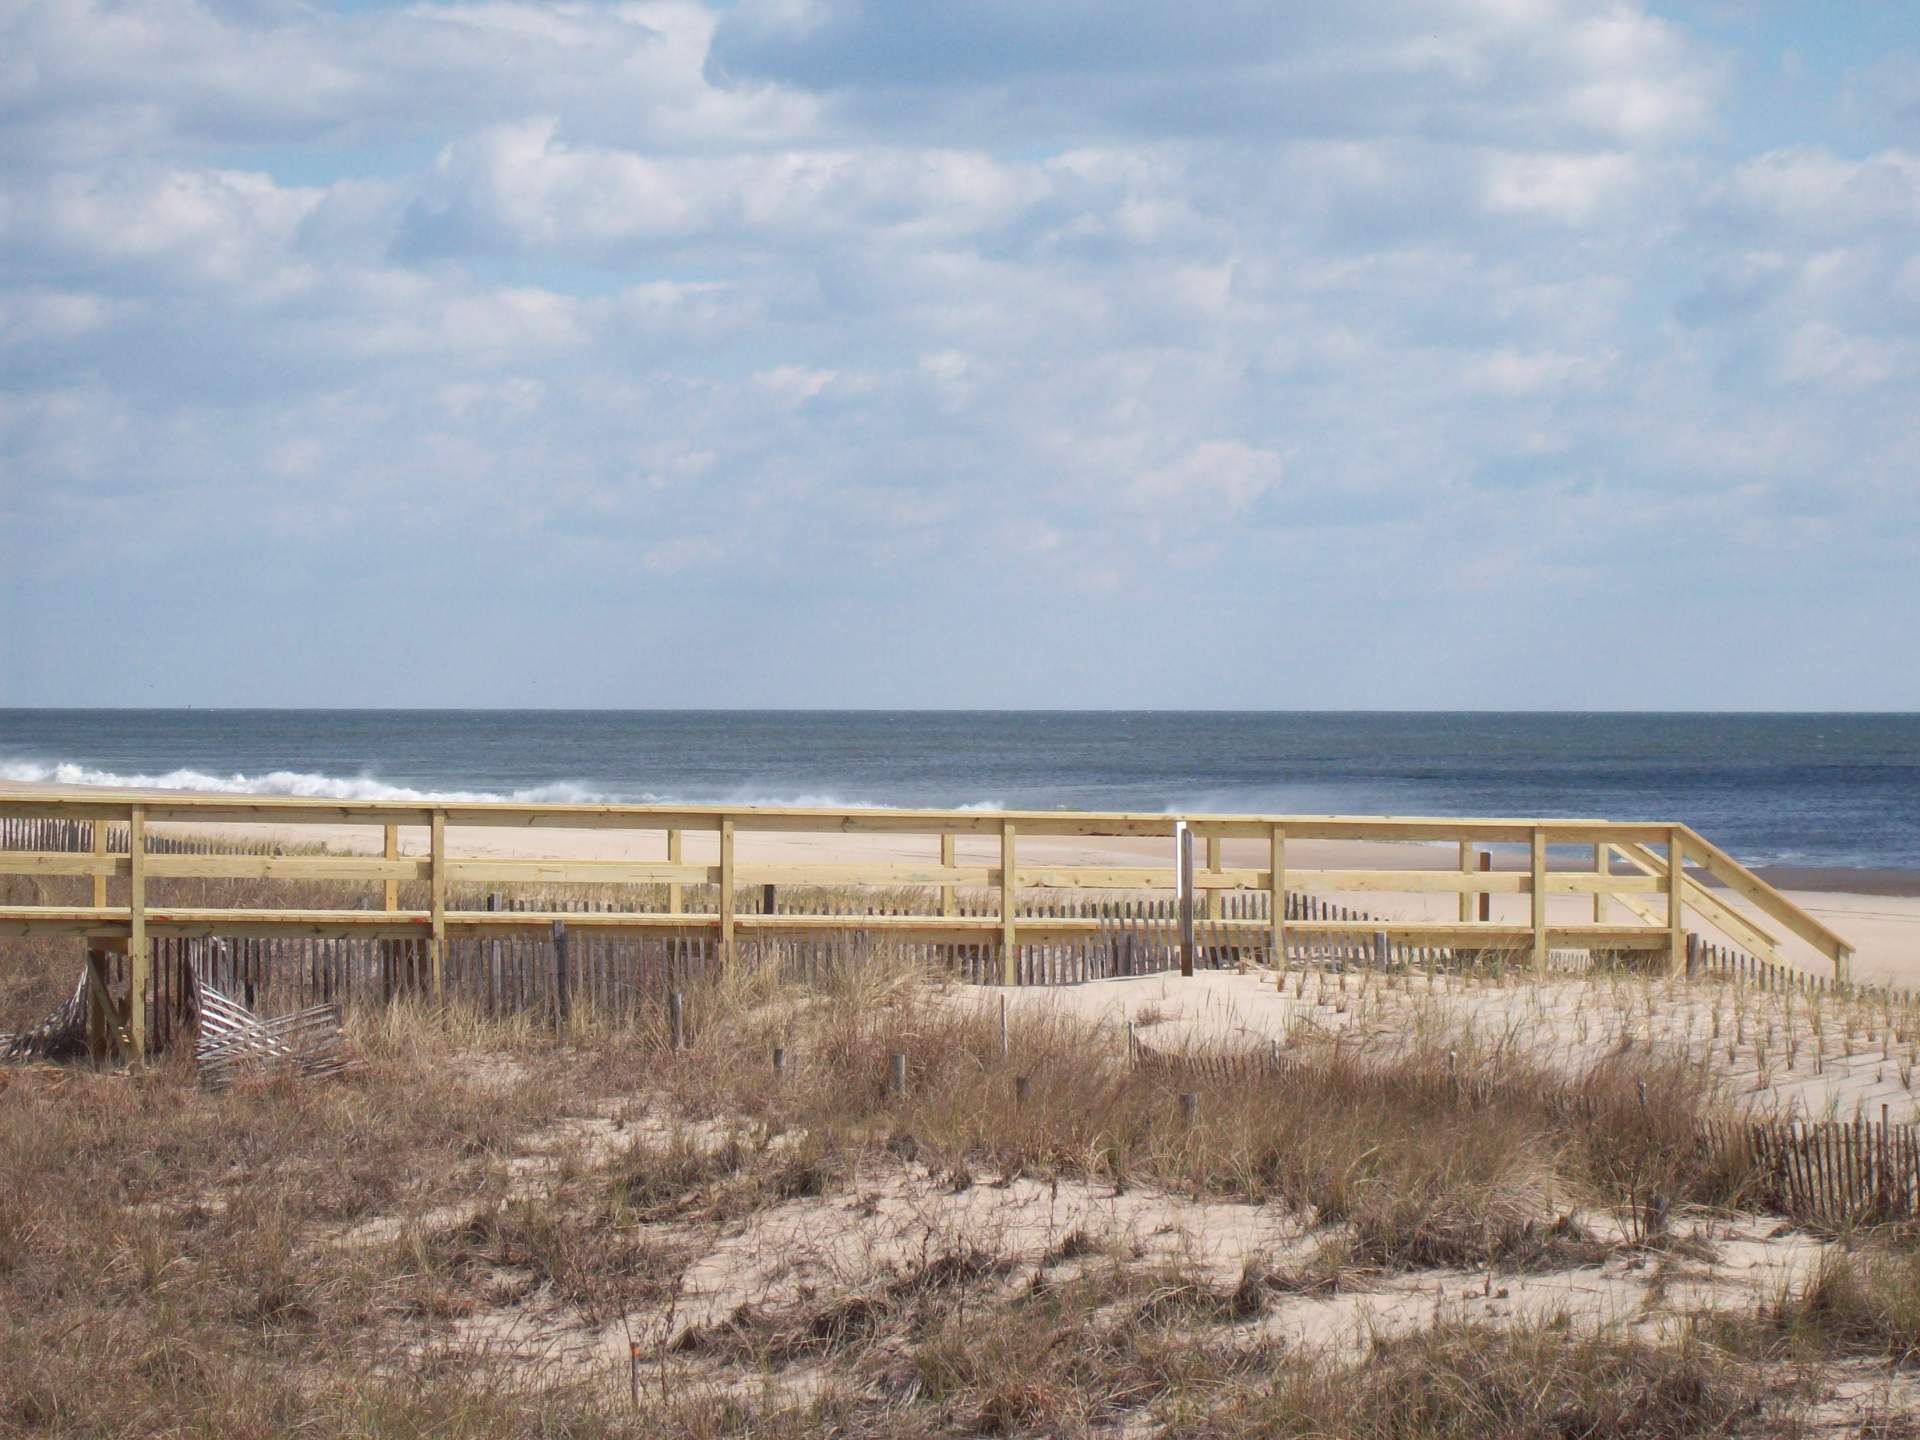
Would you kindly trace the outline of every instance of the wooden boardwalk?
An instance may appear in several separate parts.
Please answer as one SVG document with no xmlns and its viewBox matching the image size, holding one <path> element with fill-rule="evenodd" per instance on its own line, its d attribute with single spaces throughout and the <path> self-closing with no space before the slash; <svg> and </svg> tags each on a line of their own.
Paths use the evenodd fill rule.
<svg viewBox="0 0 1920 1440">
<path fill-rule="evenodd" d="M 1792 936 L 1833 965 L 1833 984 L 1846 980 L 1847 942 L 1684 825 L 1555 820 L 569 805 L 360 803 L 225 796 L 0 794 L 0 874 L 87 883 L 91 903 L 0 906 L 0 936 L 84 936 L 91 969 L 111 975 L 119 1013 L 91 1017 L 96 1036 L 124 1035 L 134 1058 L 167 1041 L 183 966 L 209 941 L 232 947 L 255 985 L 303 1004 L 383 998 L 411 989 L 488 1008 L 619 1006 L 659 992 L 680 967 L 733 964 L 749 954 L 797 966 L 828 964 L 852 944 L 893 946 L 942 962 L 970 981 L 1042 985 L 1226 964 L 1454 965 L 1494 958 L 1535 968 L 1629 955 L 1676 973 L 1688 964 L 1752 964 L 1757 975 L 1786 976 L 1781 937 Z M 464 858 L 451 853 L 448 830 L 635 831 L 657 835 L 658 859 Z M 927 860 L 799 865 L 739 859 L 740 833 L 924 836 Z M 1290 867 L 1289 840 L 1425 841 L 1455 847 L 1457 866 Z M 206 832 L 152 827 L 263 824 L 361 828 L 381 838 L 379 853 L 272 853 Z M 1160 865 L 1067 865 L 1021 859 L 1023 837 L 1156 837 L 1168 845 Z M 1406 921 L 1340 907 L 1325 897 L 1355 893 L 1454 894 L 1457 919 Z M 250 881 L 288 902 L 241 907 L 164 903 L 156 897 L 173 881 Z M 361 892 L 354 906 L 316 909 L 297 903 L 300 884 L 319 881 Z M 1497 894 L 1529 897 L 1526 924 L 1493 923 L 1488 900 Z M 1745 946 L 1737 960 L 1690 937 L 1692 915 Z M 1484 846 L 1524 845 L 1528 869 L 1493 872 Z M 658 894 L 658 903 L 577 901 L 567 888 Z M 956 840 L 990 838 L 998 863 L 960 863 Z M 1551 895 L 1590 898 L 1590 919 L 1550 918 Z M 1257 841 L 1263 865 L 1227 867 L 1226 841 Z M 712 836 L 715 861 L 686 860 L 686 835 Z M 1548 866 L 1555 845 L 1590 857 L 1580 870 Z M 402 854 L 402 831 L 420 833 L 425 854 Z M 1725 903 L 1727 890 L 1751 902 L 1757 920 Z"/>
</svg>

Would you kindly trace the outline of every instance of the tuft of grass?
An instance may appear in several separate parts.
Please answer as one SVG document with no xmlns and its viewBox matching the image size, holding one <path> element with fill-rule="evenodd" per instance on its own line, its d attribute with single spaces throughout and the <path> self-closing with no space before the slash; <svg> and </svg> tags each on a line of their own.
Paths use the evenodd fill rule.
<svg viewBox="0 0 1920 1440">
<path fill-rule="evenodd" d="M 1375 1343 L 1361 1363 L 1316 1358 L 1286 1369 L 1269 1388 L 1239 1394 L 1204 1416 L 1171 1424 L 1162 1432 L 1172 1440 L 1251 1440 L 1254 1436 L 1305 1437 L 1340 1436 L 1360 1440 L 1564 1440 L 1568 1437 L 1607 1437 L 1611 1440 L 1674 1440 L 1695 1436 L 1791 1434 L 1802 1405 L 1790 1381 L 1777 1379 L 1691 1336 L 1663 1345 L 1612 1335 L 1581 1335 L 1554 1323 L 1504 1328 L 1445 1321 L 1417 1334 Z"/>
</svg>

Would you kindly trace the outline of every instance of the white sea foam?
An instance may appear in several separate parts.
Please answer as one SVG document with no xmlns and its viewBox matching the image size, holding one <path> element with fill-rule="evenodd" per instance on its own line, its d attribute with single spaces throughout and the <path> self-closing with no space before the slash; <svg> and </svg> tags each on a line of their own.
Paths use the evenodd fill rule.
<svg viewBox="0 0 1920 1440">
<path fill-rule="evenodd" d="M 0 760 L 0 782 L 145 790 L 168 790 L 358 801 L 559 804 L 638 803 L 757 806 L 839 809 L 881 808 L 890 802 L 844 798 L 828 793 L 767 794 L 744 789 L 716 796 L 692 797 L 647 792 L 625 793 L 601 789 L 579 781 L 563 781 L 507 791 L 430 789 L 391 784 L 370 776 L 345 777 L 313 772 L 278 770 L 255 775 L 241 773 L 217 774 L 183 767 L 162 773 L 122 773 L 69 762 L 47 763 L 25 760 Z M 958 808 L 993 812 L 1002 808 L 998 801 L 978 801 Z"/>
<path fill-rule="evenodd" d="M 120 773 L 68 762 L 49 764 L 27 761 L 0 761 L 0 781 L 126 789 L 152 789 L 365 801 L 445 801 L 449 802 L 596 803 L 617 799 L 575 782 L 560 782 L 507 792 L 424 789 L 390 784 L 369 776 L 345 777 L 281 769 L 253 776 L 238 772 L 220 775 L 183 767 L 162 773 Z"/>
</svg>

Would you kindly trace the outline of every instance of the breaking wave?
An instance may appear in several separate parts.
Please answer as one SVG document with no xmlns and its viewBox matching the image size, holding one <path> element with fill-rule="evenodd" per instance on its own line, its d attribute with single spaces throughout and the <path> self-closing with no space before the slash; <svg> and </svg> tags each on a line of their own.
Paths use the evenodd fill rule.
<svg viewBox="0 0 1920 1440">
<path fill-rule="evenodd" d="M 164 790 L 359 801 L 470 803 L 501 802 L 531 804 L 609 804 L 618 803 L 761 806 L 838 809 L 883 807 L 891 802 L 846 799 L 828 793 L 761 794 L 738 791 L 702 796 L 604 790 L 579 781 L 562 781 L 503 791 L 425 788 L 391 784 L 370 776 L 344 777 L 315 772 L 277 770 L 254 775 L 241 773 L 219 774 L 183 767 L 161 773 L 121 773 L 70 762 L 52 763 L 18 760 L 0 762 L 0 782 L 142 790 Z M 1003 808 L 997 801 L 980 801 L 956 807 L 968 810 L 994 811 Z"/>
</svg>

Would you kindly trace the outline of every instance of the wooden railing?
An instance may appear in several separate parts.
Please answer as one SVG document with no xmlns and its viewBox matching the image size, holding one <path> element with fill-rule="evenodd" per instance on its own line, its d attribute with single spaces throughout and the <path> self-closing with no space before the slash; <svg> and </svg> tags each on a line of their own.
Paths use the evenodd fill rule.
<svg viewBox="0 0 1920 1440">
<path fill-rule="evenodd" d="M 1021 917 L 1016 896 L 1025 889 L 1176 891 L 1181 895 L 1182 971 L 1192 971 L 1193 921 L 1284 955 L 1287 931 L 1335 933 L 1340 921 L 1288 919 L 1286 892 L 1456 893 L 1455 921 L 1372 920 L 1367 927 L 1397 943 L 1517 952 L 1543 967 L 1550 948 L 1654 953 L 1676 972 L 1684 965 L 1689 910 L 1761 958 L 1780 959 L 1780 930 L 1806 943 L 1846 978 L 1849 944 L 1686 825 L 1570 820 L 587 805 L 355 803 L 245 796 L 0 794 L 0 823 L 86 822 L 89 850 L 0 850 L 0 875 L 89 878 L 89 905 L 0 906 L 0 935 L 82 934 L 95 950 L 124 949 L 134 994 L 149 995 L 154 936 L 283 936 L 423 939 L 436 994 L 448 937 L 545 931 L 558 918 L 577 930 L 713 936 L 726 963 L 742 940 L 860 929 L 911 942 L 997 947 L 1010 980 L 1016 944 L 1067 941 L 1094 933 L 1102 922 L 1082 916 Z M 340 882 L 378 884 L 379 909 L 209 908 L 150 903 L 148 882 L 181 877 Z M 381 854 L 184 853 L 149 842 L 150 825 L 207 823 L 378 828 Z M 647 831 L 663 851 L 656 859 L 464 858 L 448 853 L 450 828 Z M 666 887 L 660 910 L 572 912 L 451 909 L 447 898 L 453 885 L 652 884 Z M 740 913 L 735 897 L 743 886 L 928 887 L 938 893 L 938 913 L 900 915 Z M 736 855 L 739 836 L 764 833 L 922 835 L 930 851 L 925 862 L 779 863 Z M 1287 844 L 1311 839 L 1455 843 L 1458 867 L 1290 868 Z M 1157 838 L 1168 842 L 1164 864 L 1074 865 L 1020 860 L 1020 841 L 1044 837 Z M 1267 892 L 1265 920 L 1226 916 L 1219 897 L 1239 889 Z M 1479 896 L 1530 896 L 1526 924 L 1494 924 Z M 1548 897 L 1557 893 L 1592 897 L 1591 919 L 1574 924 L 1548 917 Z M 1488 870 L 1480 845 L 1527 846 L 1526 870 Z M 1225 840 L 1258 841 L 1264 864 L 1229 869 L 1223 859 Z M 1590 869 L 1549 869 L 1549 846 L 1584 846 L 1591 854 Z M 956 840 L 989 836 L 997 853 L 989 864 L 959 862 Z M 996 915 L 958 913 L 962 887 L 997 894 Z M 692 913 L 683 904 L 686 885 L 715 886 L 715 909 Z M 714 836 L 713 861 L 685 859 L 687 835 Z M 400 908 L 399 885 L 426 882 L 426 908 Z M 1704 883 L 1706 877 L 1752 904 L 1761 920 L 1734 908 Z M 425 832 L 425 854 L 402 854 L 402 830 Z M 107 904 L 107 883 L 126 881 L 126 904 Z M 1611 923 L 1607 903 L 1616 901 L 1635 923 Z M 1205 863 L 1195 866 L 1194 841 L 1205 843 Z"/>
</svg>

